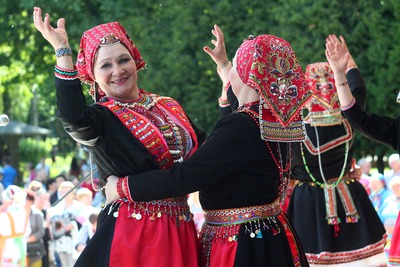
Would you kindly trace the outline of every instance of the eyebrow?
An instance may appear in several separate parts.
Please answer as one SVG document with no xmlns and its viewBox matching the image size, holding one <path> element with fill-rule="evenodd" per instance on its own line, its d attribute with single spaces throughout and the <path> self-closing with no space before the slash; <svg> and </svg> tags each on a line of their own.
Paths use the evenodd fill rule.
<svg viewBox="0 0 400 267">
<path fill-rule="evenodd" d="M 118 59 L 122 58 L 126 56 L 130 56 L 130 54 L 129 53 L 125 53 L 125 52 L 121 54 L 117 57 Z M 106 58 L 98 62 L 98 64 L 101 64 L 102 62 L 111 60 L 111 58 Z"/>
</svg>

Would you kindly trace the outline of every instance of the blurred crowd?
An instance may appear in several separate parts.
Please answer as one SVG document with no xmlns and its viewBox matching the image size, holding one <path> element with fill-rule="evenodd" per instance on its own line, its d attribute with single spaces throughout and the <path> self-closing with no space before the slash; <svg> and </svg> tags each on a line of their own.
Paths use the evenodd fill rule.
<svg viewBox="0 0 400 267">
<path fill-rule="evenodd" d="M 388 162 L 389 169 L 383 173 L 375 172 L 371 172 L 371 161 L 367 158 L 362 158 L 358 160 L 357 165 L 359 165 L 363 173 L 361 181 L 368 193 L 371 201 L 388 234 L 388 242 L 385 248 L 389 249 L 391 238 L 400 208 L 400 157 L 398 153 L 390 155 Z"/>
<path fill-rule="evenodd" d="M 83 160 L 72 159 L 70 171 L 66 173 L 62 173 L 54 177 L 50 177 L 50 168 L 45 162 L 45 158 L 41 158 L 36 165 L 31 166 L 29 176 L 25 180 L 24 188 L 16 185 L 17 173 L 9 158 L 4 160 L 4 165 L 0 170 L 0 257 L 1 261 L 0 266 L 65 267 L 73 266 L 75 261 L 93 235 L 96 229 L 98 215 L 105 198 L 103 193 L 95 191 L 92 186 L 92 181 L 97 184 L 95 169 L 92 165 L 92 178 L 88 179 L 91 174 L 90 166 Z"/>
</svg>

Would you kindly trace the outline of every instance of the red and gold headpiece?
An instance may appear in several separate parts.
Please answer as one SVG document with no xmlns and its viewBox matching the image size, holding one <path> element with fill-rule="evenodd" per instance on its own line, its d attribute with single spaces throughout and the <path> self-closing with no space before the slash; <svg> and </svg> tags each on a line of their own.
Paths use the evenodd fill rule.
<svg viewBox="0 0 400 267">
<path fill-rule="evenodd" d="M 110 22 L 96 26 L 84 32 L 81 39 L 76 65 L 78 71 L 78 75 L 81 81 L 91 85 L 91 89 L 89 92 L 95 100 L 104 96 L 104 92 L 99 87 L 95 92 L 95 81 L 93 71 L 96 52 L 100 46 L 111 45 L 118 43 L 122 43 L 128 50 L 136 64 L 137 70 L 139 70 L 145 67 L 146 63 L 140 54 L 135 44 L 126 31 L 118 22 Z"/>
<path fill-rule="evenodd" d="M 260 117 L 261 137 L 266 140 L 273 141 L 301 141 L 305 139 L 304 130 L 301 114 L 301 110 L 311 97 L 311 93 L 308 88 L 300 65 L 294 52 L 288 42 L 278 37 L 270 35 L 262 35 L 255 37 L 251 36 L 244 41 L 236 53 L 235 60 L 236 69 L 243 83 L 258 91 L 260 95 Z"/>
<path fill-rule="evenodd" d="M 309 114 L 305 117 L 305 122 L 309 123 L 313 126 L 325 126 L 336 125 L 342 123 L 342 119 L 339 102 L 334 79 L 333 72 L 328 62 L 319 62 L 307 65 L 305 75 L 308 84 L 311 89 L 313 96 L 309 108 Z"/>
</svg>

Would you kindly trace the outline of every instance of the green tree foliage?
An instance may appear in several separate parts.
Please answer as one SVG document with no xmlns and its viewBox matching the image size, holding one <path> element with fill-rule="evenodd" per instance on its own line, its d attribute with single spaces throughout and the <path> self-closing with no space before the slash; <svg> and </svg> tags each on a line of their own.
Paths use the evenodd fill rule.
<svg viewBox="0 0 400 267">
<path fill-rule="evenodd" d="M 147 69 L 139 72 L 139 86 L 149 91 L 177 98 L 197 125 L 208 132 L 213 128 L 218 116 L 217 98 L 221 87 L 214 62 L 202 50 L 203 46 L 211 44 L 211 29 L 216 23 L 224 30 L 229 58 L 233 58 L 235 51 L 246 36 L 267 33 L 276 35 L 290 41 L 304 70 L 308 63 L 325 61 L 325 39 L 328 34 L 333 33 L 344 36 L 368 86 L 367 110 L 393 117 L 398 114 L 395 99 L 400 84 L 398 72 L 400 57 L 400 22 L 400 3 L 396 0 L 357 0 L 349 2 L 337 0 L 252 1 L 248 0 L 233 1 L 223 0 L 161 0 L 157 1 L 139 0 L 116 0 L 112 1 L 86 0 L 65 1 L 57 0 L 22 0 L 8 1 L 0 7 L 0 59 L 4 62 L 0 69 L 0 104 L 4 112 L 19 120 L 31 122 L 32 111 L 33 88 L 37 88 L 37 104 L 40 126 L 51 128 L 59 139 L 60 151 L 70 151 L 74 146 L 56 118 L 53 69 L 55 61 L 52 49 L 34 28 L 31 16 L 34 5 L 39 6 L 52 17 L 53 26 L 56 18 L 65 17 L 71 45 L 76 56 L 82 32 L 98 24 L 110 21 L 120 21 L 127 29 L 147 62 Z M 375 153 L 382 155 L 393 152 L 387 147 L 357 135 L 356 156 Z"/>
</svg>

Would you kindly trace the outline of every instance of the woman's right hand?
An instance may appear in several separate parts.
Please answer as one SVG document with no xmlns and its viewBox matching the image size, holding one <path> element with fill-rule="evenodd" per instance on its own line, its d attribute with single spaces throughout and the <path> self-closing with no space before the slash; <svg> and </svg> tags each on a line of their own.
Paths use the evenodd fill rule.
<svg viewBox="0 0 400 267">
<path fill-rule="evenodd" d="M 69 47 L 68 36 L 65 27 L 65 19 L 63 18 L 58 19 L 57 23 L 57 27 L 55 28 L 50 25 L 50 16 L 46 13 L 43 21 L 42 14 L 42 10 L 38 7 L 34 7 L 33 18 L 34 24 L 36 28 L 48 42 L 52 45 L 55 50 L 62 47 Z"/>
</svg>

